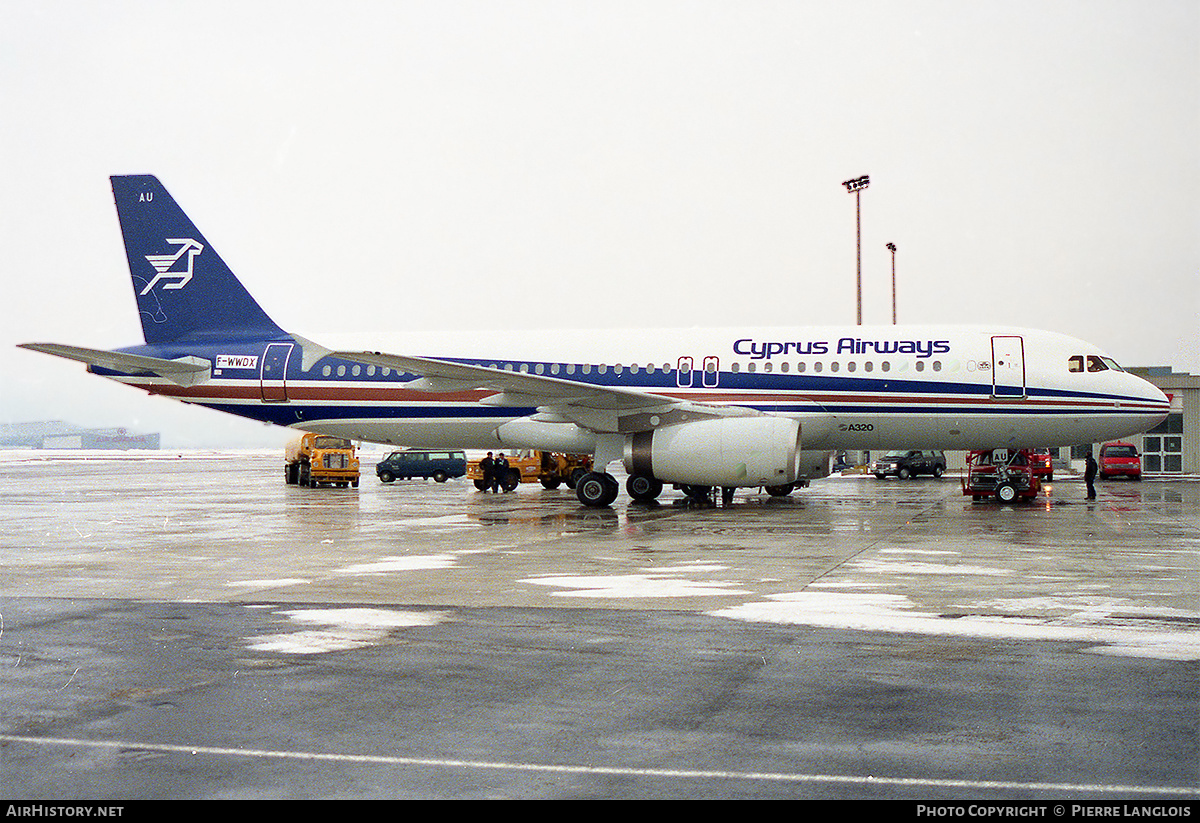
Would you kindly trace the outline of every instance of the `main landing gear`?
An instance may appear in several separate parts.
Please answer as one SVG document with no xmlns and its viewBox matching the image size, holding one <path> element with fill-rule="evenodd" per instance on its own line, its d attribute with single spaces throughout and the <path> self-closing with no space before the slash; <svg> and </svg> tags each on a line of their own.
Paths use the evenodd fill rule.
<svg viewBox="0 0 1200 823">
<path fill-rule="evenodd" d="M 579 500 L 583 505 L 591 507 L 605 507 L 611 505 L 615 500 L 619 492 L 619 484 L 613 476 L 607 472 L 589 472 L 579 479 L 576 485 L 576 493 Z"/>
<path fill-rule="evenodd" d="M 591 471 L 576 480 L 575 489 L 579 502 L 588 507 L 606 507 L 612 505 L 619 493 L 619 483 L 614 477 L 606 472 Z M 658 498 L 664 487 L 662 481 L 641 475 L 630 475 L 626 482 L 626 491 L 634 502 L 650 502 Z M 714 503 L 713 486 L 691 485 L 682 485 L 677 487 L 681 489 L 690 501 L 697 503 Z M 807 485 L 803 480 L 795 483 L 765 487 L 766 491 L 774 497 L 788 496 L 796 487 Z M 732 503 L 735 491 L 734 487 L 721 487 L 721 498 L 726 507 Z"/>
<path fill-rule="evenodd" d="M 613 476 L 605 472 L 593 472 L 586 473 L 577 483 L 575 487 L 578 499 L 583 505 L 591 507 L 603 507 L 611 505 L 619 494 L 619 483 Z M 638 475 L 631 475 L 626 482 L 626 490 L 633 501 L 646 502 L 656 499 L 663 490 L 663 483 L 655 479 Z"/>
<path fill-rule="evenodd" d="M 656 479 L 639 475 L 631 475 L 626 482 L 626 489 L 632 500 L 646 502 L 656 499 L 661 493 L 663 489 L 663 483 Z"/>
</svg>

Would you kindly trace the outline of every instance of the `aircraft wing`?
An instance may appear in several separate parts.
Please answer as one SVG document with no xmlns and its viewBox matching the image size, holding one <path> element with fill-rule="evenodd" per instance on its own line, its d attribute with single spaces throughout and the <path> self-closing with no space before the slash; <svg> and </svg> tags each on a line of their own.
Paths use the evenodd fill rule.
<svg viewBox="0 0 1200 823">
<path fill-rule="evenodd" d="M 645 430 L 670 423 L 718 417 L 759 416 L 760 412 L 746 407 L 694 402 L 640 390 L 591 384 L 563 378 L 519 372 L 430 358 L 365 351 L 331 351 L 333 357 L 421 375 L 407 386 L 412 389 L 440 393 L 482 388 L 495 390 L 496 394 L 479 401 L 487 405 L 537 407 L 539 419 L 549 422 L 573 422 L 592 431 L 625 433 Z"/>
<path fill-rule="evenodd" d="M 126 353 L 49 343 L 24 343 L 18 347 L 66 358 L 120 373 L 131 374 L 151 373 L 162 377 L 182 386 L 189 386 L 207 381 L 211 375 L 211 366 L 209 361 L 198 358 L 182 358 L 174 360 L 135 355 Z"/>
</svg>

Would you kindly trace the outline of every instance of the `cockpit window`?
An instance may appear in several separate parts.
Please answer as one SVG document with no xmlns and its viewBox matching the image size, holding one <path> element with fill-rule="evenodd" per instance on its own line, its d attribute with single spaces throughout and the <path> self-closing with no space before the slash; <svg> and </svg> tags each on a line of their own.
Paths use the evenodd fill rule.
<svg viewBox="0 0 1200 823">
<path fill-rule="evenodd" d="M 1072 373 L 1080 373 L 1085 371 L 1091 373 L 1101 372 L 1109 370 L 1123 372 L 1124 370 L 1118 363 L 1111 358 L 1098 355 L 1073 355 L 1068 358 L 1068 371 Z"/>
</svg>

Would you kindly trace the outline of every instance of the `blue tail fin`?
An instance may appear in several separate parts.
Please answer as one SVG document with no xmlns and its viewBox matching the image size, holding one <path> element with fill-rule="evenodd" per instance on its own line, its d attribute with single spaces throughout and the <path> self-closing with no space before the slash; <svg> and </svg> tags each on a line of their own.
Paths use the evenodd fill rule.
<svg viewBox="0 0 1200 823">
<path fill-rule="evenodd" d="M 267 339 L 285 336 L 284 332 L 269 318 L 154 175 L 148 175 L 111 176 L 112 187 L 146 342 L 159 343 L 213 339 Z"/>
</svg>

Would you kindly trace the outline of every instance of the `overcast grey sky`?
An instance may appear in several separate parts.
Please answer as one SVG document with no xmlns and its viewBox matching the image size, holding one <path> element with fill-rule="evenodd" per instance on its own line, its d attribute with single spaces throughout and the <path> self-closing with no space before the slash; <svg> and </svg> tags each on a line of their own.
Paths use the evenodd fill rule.
<svg viewBox="0 0 1200 823">
<path fill-rule="evenodd" d="M 84 373 L 82 366 L 14 348 L 21 341 L 50 341 L 109 348 L 142 340 L 108 180 L 109 174 L 155 173 L 280 326 L 300 333 L 385 329 L 785 325 L 855 322 L 854 200 L 841 181 L 869 173 L 863 204 L 864 323 L 889 323 L 891 311 L 889 241 L 897 244 L 900 322 L 991 322 L 1057 330 L 1088 339 L 1127 365 L 1164 365 L 1200 373 L 1200 5 L 1192 0 L 989 2 L 522 1 L 506 2 L 5 2 L 0 35 L 2 206 L 0 228 L 7 321 L 0 332 L 0 422 L 52 418 L 162 432 L 167 446 L 275 443 L 264 427 L 143 395 Z"/>
</svg>

